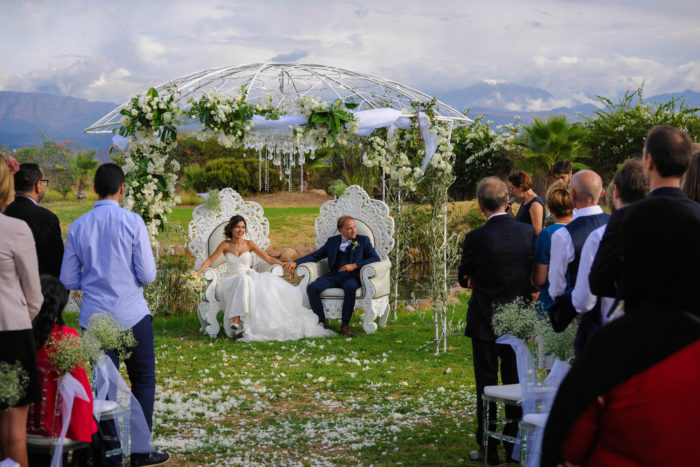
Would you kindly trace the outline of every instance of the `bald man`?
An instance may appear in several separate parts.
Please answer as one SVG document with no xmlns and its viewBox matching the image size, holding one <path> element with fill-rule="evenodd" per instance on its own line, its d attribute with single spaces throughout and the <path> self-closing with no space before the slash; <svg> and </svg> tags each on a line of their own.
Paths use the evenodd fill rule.
<svg viewBox="0 0 700 467">
<path fill-rule="evenodd" d="M 571 302 L 571 294 L 575 284 L 584 243 L 591 232 L 606 224 L 610 216 L 604 212 L 598 204 L 603 188 L 600 176 L 591 170 L 582 170 L 573 175 L 570 182 L 570 188 L 574 209 L 574 215 L 571 222 L 553 234 L 551 242 L 551 255 L 548 276 L 550 285 L 549 292 L 555 302 L 549 314 L 556 317 L 558 313 L 565 316 L 564 322 L 572 320 L 577 313 Z M 579 355 L 592 335 L 601 326 L 600 313 L 600 305 L 599 300 L 595 307 L 589 312 L 582 315 L 575 342 L 575 355 Z"/>
</svg>

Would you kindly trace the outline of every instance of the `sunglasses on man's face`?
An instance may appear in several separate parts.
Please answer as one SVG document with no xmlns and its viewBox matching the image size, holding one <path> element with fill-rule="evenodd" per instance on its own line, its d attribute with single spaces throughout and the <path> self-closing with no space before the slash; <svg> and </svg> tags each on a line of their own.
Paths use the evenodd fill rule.
<svg viewBox="0 0 700 467">
<path fill-rule="evenodd" d="M 41 182 L 45 187 L 49 184 L 49 180 L 47 179 L 41 179 L 37 181 Z"/>
</svg>

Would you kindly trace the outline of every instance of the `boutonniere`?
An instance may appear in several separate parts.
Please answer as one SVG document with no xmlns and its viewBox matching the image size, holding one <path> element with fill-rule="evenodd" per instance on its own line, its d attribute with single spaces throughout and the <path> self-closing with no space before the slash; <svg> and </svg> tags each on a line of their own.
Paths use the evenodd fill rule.
<svg viewBox="0 0 700 467">
<path fill-rule="evenodd" d="M 358 246 L 359 244 L 356 239 L 355 241 L 352 242 L 352 247 L 351 251 L 354 251 Z"/>
</svg>

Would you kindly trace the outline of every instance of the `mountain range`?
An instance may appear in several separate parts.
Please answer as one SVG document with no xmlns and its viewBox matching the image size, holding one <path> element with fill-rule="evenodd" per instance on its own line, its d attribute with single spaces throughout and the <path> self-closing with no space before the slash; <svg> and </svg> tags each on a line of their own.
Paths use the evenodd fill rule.
<svg viewBox="0 0 700 467">
<path fill-rule="evenodd" d="M 70 140 L 80 147 L 107 150 L 111 141 L 111 134 L 86 134 L 82 131 L 115 108 L 117 104 L 106 102 L 95 102 L 73 97 L 39 93 L 0 91 L 0 146 L 15 148 L 42 144 L 43 140 L 65 141 Z M 467 113 L 471 119 L 481 115 L 498 125 L 512 122 L 517 115 L 523 123 L 531 122 L 533 117 L 546 118 L 551 114 L 563 114 L 573 121 L 594 113 L 599 108 L 591 103 L 573 99 L 557 99 L 547 91 L 536 87 L 486 80 L 461 89 L 433 93 L 437 98 L 456 109 Z M 679 93 L 661 94 L 645 98 L 646 103 L 667 103 L 672 97 L 682 98 L 689 107 L 700 108 L 700 92 L 687 90 Z"/>
</svg>

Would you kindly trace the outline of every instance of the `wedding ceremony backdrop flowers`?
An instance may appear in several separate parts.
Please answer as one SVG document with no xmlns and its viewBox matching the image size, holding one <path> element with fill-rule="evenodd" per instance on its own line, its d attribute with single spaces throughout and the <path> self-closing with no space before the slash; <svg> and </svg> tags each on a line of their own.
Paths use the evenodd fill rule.
<svg viewBox="0 0 700 467">
<path fill-rule="evenodd" d="M 178 201 L 174 191 L 175 174 L 180 168 L 168 155 L 177 143 L 178 128 L 184 131 L 191 130 L 199 121 L 200 129 L 192 130 L 202 139 L 216 137 L 222 146 L 254 148 L 259 156 L 259 186 L 263 187 L 263 161 L 265 166 L 264 177 L 267 186 L 269 161 L 281 167 L 280 176 L 286 175 L 291 190 L 294 169 L 300 165 L 299 186 L 303 188 L 303 166 L 307 157 L 312 158 L 318 149 L 347 144 L 366 144 L 365 163 L 367 167 L 380 167 L 389 179 L 389 190 L 401 197 L 401 192 L 415 192 L 420 184 L 427 204 L 431 206 L 430 255 L 435 279 L 430 292 L 441 311 L 436 317 L 436 340 L 446 332 L 446 274 L 448 259 L 453 257 L 452 238 L 448 238 L 445 226 L 446 218 L 447 189 L 453 180 L 452 171 L 454 159 L 450 137 L 453 126 L 472 123 L 463 114 L 417 90 L 390 80 L 333 67 L 315 65 L 266 63 L 205 70 L 178 78 L 150 89 L 144 96 L 138 95 L 108 114 L 85 131 L 91 133 L 119 131 L 121 136 L 130 138 L 124 169 L 127 176 L 127 191 L 123 206 L 140 214 L 146 222 L 153 244 L 157 246 L 156 234 L 165 227 L 166 215 Z M 369 141 L 358 139 L 369 136 Z"/>
</svg>

